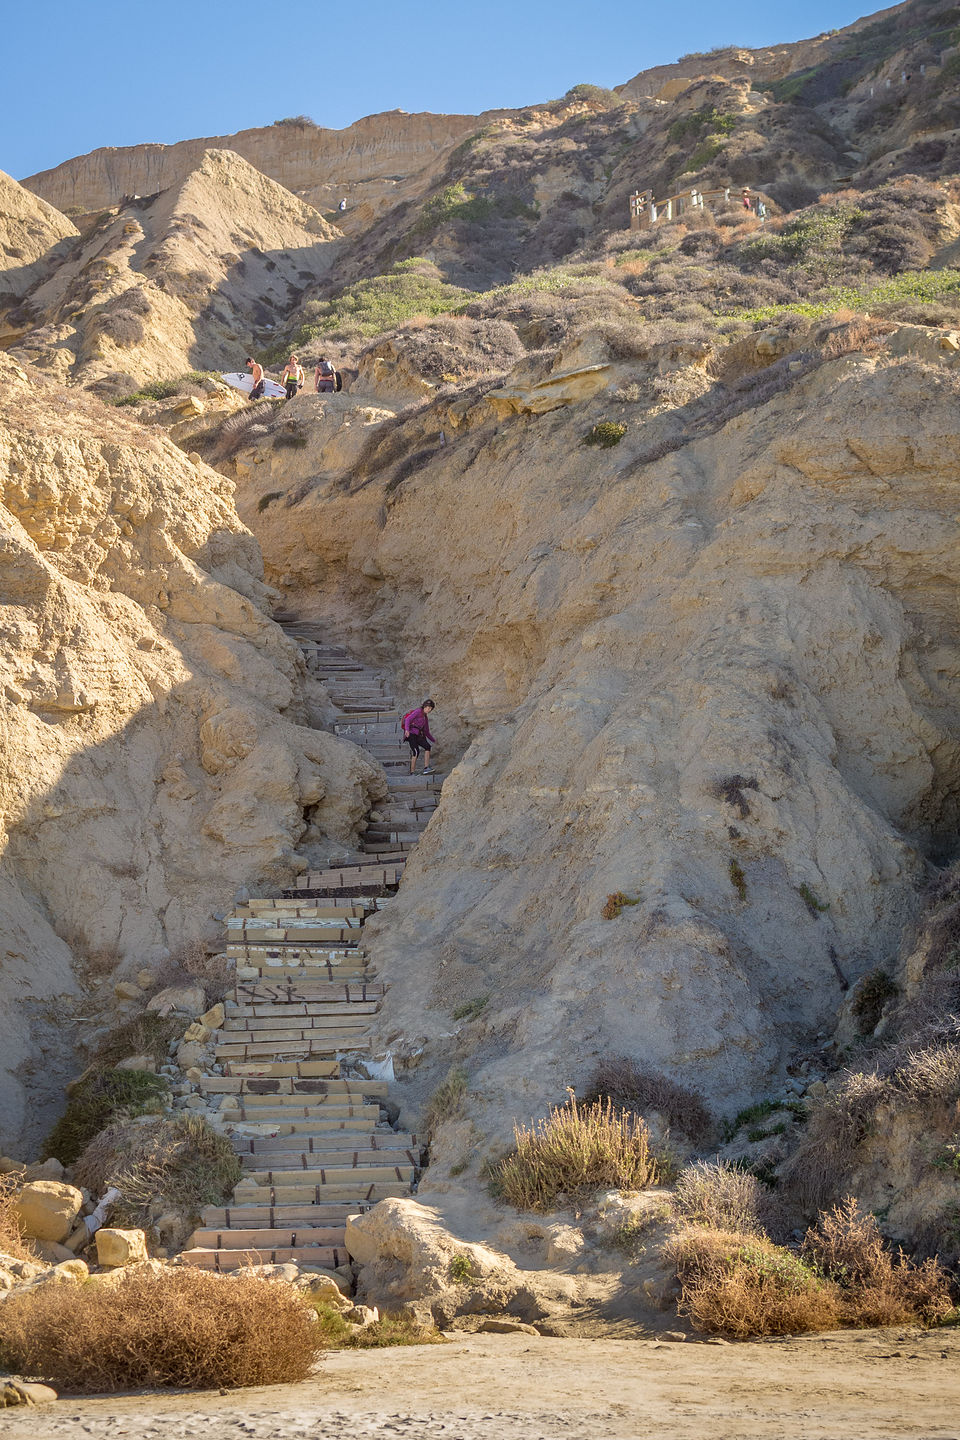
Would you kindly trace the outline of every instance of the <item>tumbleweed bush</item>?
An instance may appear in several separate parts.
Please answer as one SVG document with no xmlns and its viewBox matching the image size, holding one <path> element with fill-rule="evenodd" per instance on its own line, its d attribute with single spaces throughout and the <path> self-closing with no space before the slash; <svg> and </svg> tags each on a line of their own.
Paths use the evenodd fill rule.
<svg viewBox="0 0 960 1440">
<path fill-rule="evenodd" d="M 0 1365 L 20 1373 L 39 1376 L 59 1389 L 90 1393 L 142 1388 L 222 1388 L 296 1382 L 306 1378 L 323 1346 L 323 1338 L 307 1304 L 291 1287 L 254 1276 L 222 1277 L 185 1267 L 156 1273 L 150 1270 L 133 1271 L 115 1287 L 98 1285 L 48 1285 L 10 1296 L 0 1311 Z"/>
</svg>

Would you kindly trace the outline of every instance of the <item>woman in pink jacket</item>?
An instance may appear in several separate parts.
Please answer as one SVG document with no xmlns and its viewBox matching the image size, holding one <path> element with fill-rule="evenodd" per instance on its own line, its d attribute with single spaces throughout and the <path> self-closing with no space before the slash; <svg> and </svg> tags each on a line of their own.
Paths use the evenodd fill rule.
<svg viewBox="0 0 960 1440">
<path fill-rule="evenodd" d="M 429 729 L 429 713 L 436 709 L 433 699 L 426 699 L 420 706 L 404 715 L 402 722 L 403 734 L 411 750 L 410 773 L 414 775 L 418 753 L 424 752 L 425 761 L 422 773 L 428 775 L 434 773 L 430 763 L 432 745 L 436 743 Z"/>
</svg>

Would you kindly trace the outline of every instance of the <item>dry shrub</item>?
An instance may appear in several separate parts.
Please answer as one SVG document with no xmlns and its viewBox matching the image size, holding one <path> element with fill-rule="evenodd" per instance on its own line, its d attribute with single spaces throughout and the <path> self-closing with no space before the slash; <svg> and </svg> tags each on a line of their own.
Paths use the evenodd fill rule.
<svg viewBox="0 0 960 1440">
<path fill-rule="evenodd" d="M 744 1235 L 722 1229 L 686 1228 L 668 1242 L 663 1253 L 676 1265 L 681 1288 L 680 1313 L 686 1315 L 697 1329 L 741 1339 L 759 1335 L 796 1334 L 834 1328 L 840 1323 L 840 1301 L 837 1287 L 822 1277 L 806 1261 L 759 1235 Z"/>
<path fill-rule="evenodd" d="M 166 1060 L 170 1041 L 184 1032 L 184 1017 L 174 1015 L 162 1017 L 151 1011 L 145 1011 L 115 1026 L 100 1041 L 92 1057 L 95 1064 L 102 1068 L 115 1065 L 130 1056 L 148 1055 L 158 1063 Z"/>
<path fill-rule="evenodd" d="M 156 1273 L 148 1269 L 133 1270 L 116 1286 L 46 1286 L 10 1296 L 0 1310 L 0 1363 L 15 1372 L 39 1376 L 59 1389 L 89 1393 L 145 1388 L 180 1387 L 202 1389 L 298 1382 L 307 1377 L 324 1343 L 307 1305 L 291 1287 L 253 1276 L 222 1277 L 185 1267 Z"/>
<path fill-rule="evenodd" d="M 205 942 L 195 940 L 183 944 L 169 956 L 157 975 L 154 988 L 155 992 L 172 985 L 191 979 L 199 982 L 204 990 L 207 1004 L 211 1005 L 222 998 L 235 977 L 225 953 L 209 954 Z"/>
<path fill-rule="evenodd" d="M 572 1092 L 569 1104 L 552 1109 L 548 1118 L 533 1123 L 530 1128 L 514 1125 L 515 1150 L 491 1168 L 491 1182 L 495 1193 L 520 1210 L 545 1211 L 555 1207 L 560 1197 L 579 1198 L 603 1188 L 640 1190 L 661 1180 L 664 1166 L 652 1153 L 648 1128 L 641 1117 L 616 1109 L 610 1100 L 578 1104 Z"/>
<path fill-rule="evenodd" d="M 689 1225 L 705 1226 L 712 1229 L 743 1234 L 760 1234 L 763 1229 L 761 1214 L 764 1207 L 764 1190 L 759 1180 L 752 1174 L 725 1161 L 717 1160 L 712 1162 L 697 1161 L 685 1167 L 676 1181 L 675 1203 L 681 1216 Z"/>
<path fill-rule="evenodd" d="M 640 1065 L 630 1057 L 614 1056 L 598 1062 L 590 1077 L 583 1100 L 587 1104 L 608 1098 L 618 1107 L 641 1114 L 654 1111 L 663 1116 L 671 1129 L 679 1130 L 692 1142 L 699 1144 L 708 1138 L 713 1128 L 713 1118 L 700 1093 L 669 1078 L 657 1070 Z"/>
<path fill-rule="evenodd" d="M 108 1127 L 92 1140 L 77 1161 L 74 1171 L 75 1183 L 99 1195 L 112 1185 L 121 1191 L 124 1222 L 136 1225 L 148 1224 L 151 1208 L 156 1203 L 196 1218 L 204 1205 L 219 1205 L 229 1198 L 242 1176 L 242 1168 L 229 1139 L 213 1129 L 202 1115 L 183 1113 L 172 1119 L 163 1118 L 147 1121 L 121 1121 Z"/>
<path fill-rule="evenodd" d="M 463 1104 L 467 1094 L 468 1077 L 465 1068 L 459 1065 L 451 1068 L 447 1076 L 432 1094 L 426 1105 L 424 1117 L 424 1128 L 428 1134 L 432 1135 L 441 1123 L 457 1118 L 462 1112 Z"/>
<path fill-rule="evenodd" d="M 24 1240 L 16 1208 L 17 1182 L 15 1177 L 3 1176 L 0 1180 L 0 1253 L 20 1260 L 33 1260 L 37 1258 L 36 1252 L 28 1242 Z"/>
<path fill-rule="evenodd" d="M 936 1259 L 928 1259 L 918 1266 L 911 1263 L 901 1250 L 892 1255 L 885 1247 L 874 1215 L 862 1213 L 855 1198 L 849 1195 L 842 1203 L 819 1216 L 816 1224 L 807 1231 L 801 1254 L 839 1287 L 841 1294 L 841 1313 L 844 1323 L 861 1326 L 940 1323 L 953 1309 L 947 1277 Z"/>
</svg>

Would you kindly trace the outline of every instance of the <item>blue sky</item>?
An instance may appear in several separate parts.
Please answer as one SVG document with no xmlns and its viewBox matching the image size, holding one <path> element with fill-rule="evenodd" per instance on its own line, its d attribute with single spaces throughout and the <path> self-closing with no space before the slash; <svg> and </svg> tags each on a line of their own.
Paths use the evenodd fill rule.
<svg viewBox="0 0 960 1440">
<path fill-rule="evenodd" d="M 367 114 L 393 109 L 470 113 L 554 98 L 581 80 L 610 86 L 688 51 L 732 43 L 752 46 L 802 38 L 845 24 L 875 8 L 866 0 L 785 0 L 772 7 L 767 0 L 689 0 L 685 5 L 615 0 L 484 0 L 483 4 L 388 3 L 384 0 L 296 0 L 295 4 L 200 0 L 145 4 L 138 0 L 51 0 L 40 7 L 6 0 L 2 18 L 2 51 L 17 62 L 4 64 L 4 129 L 0 145 L 0 168 L 20 178 L 94 148 L 223 134 L 304 112 L 321 124 L 340 128 Z"/>
</svg>

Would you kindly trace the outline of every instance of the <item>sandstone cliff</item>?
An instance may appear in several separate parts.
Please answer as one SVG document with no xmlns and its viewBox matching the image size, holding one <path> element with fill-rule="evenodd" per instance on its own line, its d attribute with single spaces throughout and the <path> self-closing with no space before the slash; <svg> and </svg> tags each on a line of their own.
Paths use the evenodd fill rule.
<svg viewBox="0 0 960 1440">
<path fill-rule="evenodd" d="M 597 1057 L 624 1052 L 702 1087 L 720 1109 L 763 1092 L 793 1047 L 827 1033 L 846 984 L 896 953 L 930 855 L 943 856 L 956 826 L 960 649 L 951 599 L 958 559 L 953 486 L 957 390 L 953 342 L 940 352 L 925 331 L 902 331 L 879 358 L 857 355 L 827 362 L 776 397 L 689 444 L 668 444 L 655 414 L 610 402 L 632 369 L 580 348 L 531 385 L 529 362 L 489 397 L 437 402 L 371 439 L 381 417 L 358 395 L 330 401 L 308 447 L 289 459 L 266 444 L 239 455 L 240 511 L 258 529 L 269 573 L 302 611 L 323 617 L 361 651 L 397 665 L 404 701 L 435 695 L 443 767 L 462 756 L 390 911 L 370 924 L 375 956 L 391 984 L 382 1042 L 414 1070 L 416 1103 L 454 1061 L 468 1067 L 472 1115 L 483 1133 L 506 1139 L 510 1124 L 581 1084 Z M 626 436 L 610 451 L 580 445 L 593 423 L 624 416 Z M 682 360 L 691 388 L 708 384 L 701 351 Z M 481 1018 L 454 1023 L 451 1011 L 465 1001 L 480 1001 Z M 626 896 L 618 918 L 602 919 L 608 895 Z M 264 492 L 282 495 L 257 514 Z"/>
<path fill-rule="evenodd" d="M 347 845 L 384 785 L 379 770 L 351 745 L 309 728 L 302 665 L 296 648 L 267 616 L 273 593 L 264 585 L 258 545 L 236 517 L 230 482 L 82 392 L 63 392 L 0 356 L 0 452 L 4 627 L 0 639 L 0 713 L 4 740 L 0 765 L 0 906 L 5 948 L 0 965 L 3 1071 L 0 1081 L 0 1147 L 22 1146 L 47 1124 L 71 1067 L 76 989 L 91 964 L 102 973 L 157 962 L 188 941 L 219 936 L 213 914 L 244 882 L 280 883 L 305 865 L 295 849 L 306 832 L 333 845 Z"/>
<path fill-rule="evenodd" d="M 117 204 L 125 195 L 148 195 L 180 183 L 200 162 L 207 149 L 229 149 L 318 209 L 333 210 L 343 196 L 348 199 L 347 225 L 369 220 L 383 207 L 407 198 L 408 183 L 414 179 L 420 186 L 446 154 L 462 140 L 502 111 L 486 112 L 481 116 L 412 114 L 396 111 L 367 117 L 340 131 L 293 121 L 242 131 L 233 135 L 183 141 L 172 145 L 149 144 L 97 150 L 30 177 L 26 187 L 62 209 L 90 210 Z"/>
<path fill-rule="evenodd" d="M 78 232 L 70 220 L 0 170 L 0 325 L 3 311 L 40 282 L 65 256 Z"/>
<path fill-rule="evenodd" d="M 19 340 L 19 353 L 60 379 L 128 391 L 147 381 L 196 369 L 241 369 L 255 331 L 273 328 L 305 286 L 326 274 L 336 255 L 338 233 L 317 212 L 231 152 L 207 150 L 187 177 L 147 202 L 132 202 L 106 218 L 49 279 L 31 292 L 25 317 L 34 323 Z"/>
</svg>

